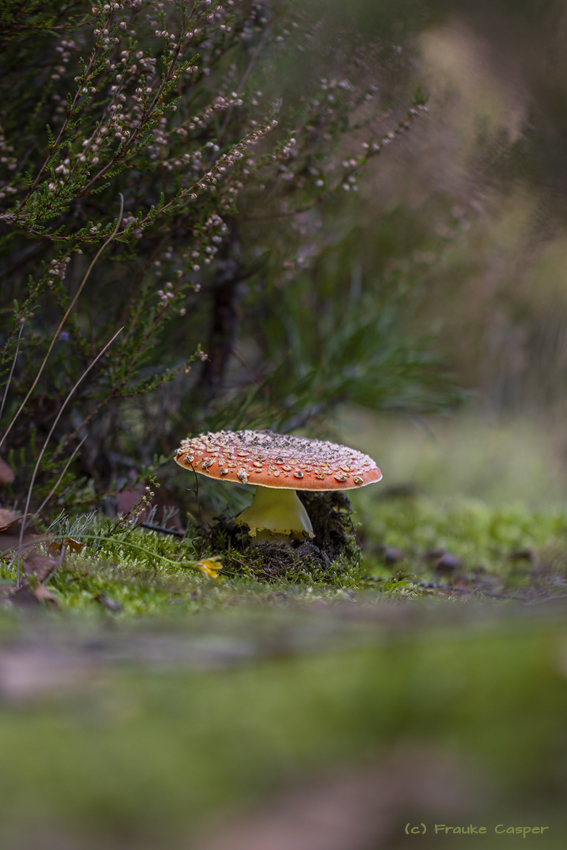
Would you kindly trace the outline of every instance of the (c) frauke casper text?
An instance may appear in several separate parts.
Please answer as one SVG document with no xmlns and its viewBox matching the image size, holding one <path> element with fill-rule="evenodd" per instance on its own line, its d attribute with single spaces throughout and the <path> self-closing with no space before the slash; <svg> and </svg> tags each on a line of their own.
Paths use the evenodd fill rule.
<svg viewBox="0 0 567 850">
<path fill-rule="evenodd" d="M 442 824 L 435 824 L 429 828 L 429 833 L 450 835 L 491 834 L 509 834 L 520 835 L 525 838 L 531 835 L 541 835 L 550 828 L 547 826 L 515 826 L 503 824 L 498 824 L 493 827 L 477 826 L 470 824 L 467 826 L 453 826 Z M 405 827 L 406 834 L 418 835 L 419 834 L 426 834 L 428 830 L 427 826 L 423 823 L 415 825 L 408 823 Z"/>
</svg>

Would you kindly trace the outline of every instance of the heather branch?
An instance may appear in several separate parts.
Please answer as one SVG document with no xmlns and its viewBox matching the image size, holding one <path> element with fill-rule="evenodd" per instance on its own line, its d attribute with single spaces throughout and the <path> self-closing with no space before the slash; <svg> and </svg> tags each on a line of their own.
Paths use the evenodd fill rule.
<svg viewBox="0 0 567 850">
<path fill-rule="evenodd" d="M 71 106 L 68 110 L 67 115 L 60 130 L 52 148 L 51 152 L 44 161 L 33 183 L 26 194 L 20 207 L 20 213 L 24 208 L 37 187 L 43 175 L 53 161 L 59 150 L 60 143 L 66 133 L 82 93 L 82 79 L 80 81 Z M 96 47 L 92 54 L 87 68 L 83 76 L 84 79 L 87 79 L 97 59 L 97 52 Z"/>
</svg>

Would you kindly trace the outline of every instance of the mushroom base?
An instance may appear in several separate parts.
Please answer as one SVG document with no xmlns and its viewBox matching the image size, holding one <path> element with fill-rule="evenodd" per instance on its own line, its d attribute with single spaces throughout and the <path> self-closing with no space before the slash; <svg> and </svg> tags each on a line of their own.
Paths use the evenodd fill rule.
<svg viewBox="0 0 567 850">
<path fill-rule="evenodd" d="M 312 525 L 304 505 L 300 501 L 295 490 L 271 488 L 257 486 L 254 500 L 251 506 L 239 515 L 235 520 L 236 524 L 249 526 L 249 535 L 259 541 L 282 541 L 289 542 L 291 536 L 303 538 L 314 536 Z"/>
</svg>

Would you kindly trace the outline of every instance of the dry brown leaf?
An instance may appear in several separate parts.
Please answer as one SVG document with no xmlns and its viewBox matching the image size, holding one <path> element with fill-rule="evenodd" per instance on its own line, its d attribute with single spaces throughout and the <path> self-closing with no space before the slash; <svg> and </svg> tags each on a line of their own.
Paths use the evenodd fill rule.
<svg viewBox="0 0 567 850">
<path fill-rule="evenodd" d="M 13 482 L 15 478 L 15 474 L 9 465 L 0 457 L 0 487 Z"/>
<path fill-rule="evenodd" d="M 126 488 L 116 495 L 117 510 L 119 514 L 128 514 L 140 501 L 145 492 L 144 484 L 139 483 L 138 485 L 132 486 Z"/>
<path fill-rule="evenodd" d="M 17 538 L 19 543 L 19 536 L 21 532 L 21 526 L 24 515 L 5 509 L 0 509 L 0 550 L 3 551 L 11 547 L 6 545 L 6 540 L 13 538 Z M 31 528 L 23 539 L 27 540 L 35 535 L 30 534 Z"/>
<path fill-rule="evenodd" d="M 0 533 L 3 532 L 11 526 L 15 522 L 21 519 L 21 515 L 17 514 L 16 512 L 1 508 L 0 509 Z"/>
<path fill-rule="evenodd" d="M 5 553 L 18 550 L 20 541 L 19 535 L 13 534 L 0 533 L 0 552 Z M 26 552 L 37 545 L 37 540 L 40 535 L 27 534 L 23 536 L 22 545 L 22 552 Z"/>
<path fill-rule="evenodd" d="M 12 605 L 19 608 L 32 608 L 40 606 L 40 601 L 29 587 L 24 586 L 19 588 L 14 589 L 8 598 Z"/>
<path fill-rule="evenodd" d="M 35 551 L 24 556 L 23 566 L 25 574 L 37 576 L 38 580 L 42 582 L 51 574 L 58 564 L 58 560 Z"/>
<path fill-rule="evenodd" d="M 84 549 L 86 544 L 80 542 L 69 537 L 65 537 L 62 541 L 55 540 L 49 544 L 48 551 L 52 554 L 60 554 L 61 550 L 65 546 L 66 551 L 80 552 Z"/>
<path fill-rule="evenodd" d="M 32 533 L 28 530 L 24 535 L 22 539 L 22 545 L 20 550 L 20 543 L 21 523 L 25 516 L 9 510 L 0 508 L 0 552 L 21 551 L 24 554 L 37 545 L 38 538 L 45 539 L 45 536 Z M 27 517 L 31 517 L 30 513 Z"/>
<path fill-rule="evenodd" d="M 57 599 L 51 591 L 43 585 L 40 584 L 34 588 L 32 592 L 38 601 L 44 603 L 48 603 L 58 605 Z"/>
<path fill-rule="evenodd" d="M 41 584 L 31 589 L 26 583 L 19 587 L 11 586 L 8 593 L 2 594 L 2 601 L 8 601 L 17 608 L 31 608 L 39 606 L 42 603 L 49 603 L 53 605 L 58 605 L 57 599 L 50 590 Z"/>
</svg>

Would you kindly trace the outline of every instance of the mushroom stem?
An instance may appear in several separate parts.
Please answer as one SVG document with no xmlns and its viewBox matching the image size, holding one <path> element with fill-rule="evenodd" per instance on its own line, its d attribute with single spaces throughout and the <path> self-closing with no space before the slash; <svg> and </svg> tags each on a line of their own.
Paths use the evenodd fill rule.
<svg viewBox="0 0 567 850">
<path fill-rule="evenodd" d="M 290 534 L 302 537 L 314 537 L 311 521 L 304 506 L 299 499 L 295 490 L 280 488 L 269 488 L 261 486 L 257 486 L 254 500 L 251 506 L 239 515 L 236 519 L 237 524 L 249 525 L 249 534 L 257 540 L 289 540 Z"/>
</svg>

